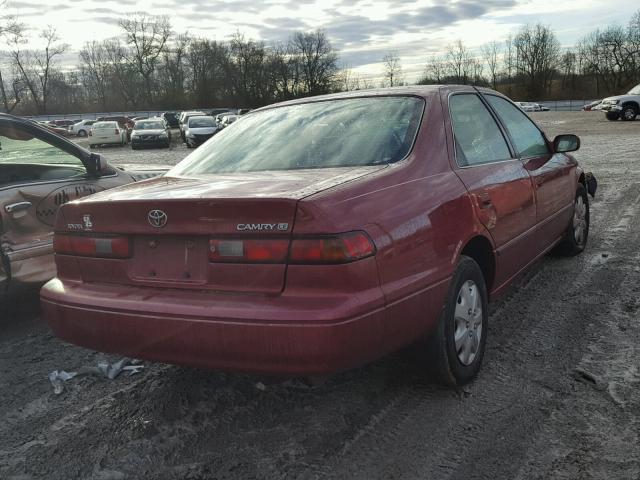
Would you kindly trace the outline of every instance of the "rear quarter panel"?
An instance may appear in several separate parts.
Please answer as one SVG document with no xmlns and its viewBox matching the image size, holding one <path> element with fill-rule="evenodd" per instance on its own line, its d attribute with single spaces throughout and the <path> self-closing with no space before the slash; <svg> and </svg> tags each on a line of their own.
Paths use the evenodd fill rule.
<svg viewBox="0 0 640 480">
<path fill-rule="evenodd" d="M 479 231 L 470 200 L 463 185 L 450 168 L 441 103 L 437 97 L 427 98 L 425 113 L 413 150 L 407 159 L 368 176 L 307 198 L 300 202 L 294 226 L 294 234 L 306 234 L 364 230 L 372 237 L 377 249 L 376 258 L 380 285 L 386 304 L 386 319 L 382 333 L 388 351 L 409 343 L 428 331 L 437 321 L 460 250 L 466 241 Z"/>
</svg>

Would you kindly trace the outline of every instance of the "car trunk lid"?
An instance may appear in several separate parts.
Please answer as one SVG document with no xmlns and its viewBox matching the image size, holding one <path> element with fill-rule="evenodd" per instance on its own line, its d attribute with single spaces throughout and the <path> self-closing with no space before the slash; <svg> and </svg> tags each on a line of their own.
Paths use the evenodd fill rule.
<svg viewBox="0 0 640 480">
<path fill-rule="evenodd" d="M 210 261 L 211 240 L 234 241 L 235 248 L 247 248 L 237 242 L 252 240 L 276 240 L 290 241 L 298 201 L 306 196 L 360 177 L 382 167 L 365 167 L 293 172 L 263 172 L 259 174 L 225 175 L 198 179 L 170 177 L 161 177 L 110 190 L 64 206 L 56 226 L 57 231 L 99 237 L 126 236 L 130 243 L 130 257 L 120 259 L 77 256 L 78 272 L 84 282 L 110 282 L 140 285 L 278 294 L 284 286 L 286 263 L 263 263 L 235 261 L 215 263 Z"/>
</svg>

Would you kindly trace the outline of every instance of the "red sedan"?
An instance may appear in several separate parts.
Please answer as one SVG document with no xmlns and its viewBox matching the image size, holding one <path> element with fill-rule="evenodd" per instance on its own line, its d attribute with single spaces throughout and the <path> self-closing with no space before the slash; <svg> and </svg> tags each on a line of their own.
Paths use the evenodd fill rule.
<svg viewBox="0 0 640 480">
<path fill-rule="evenodd" d="M 478 373 L 483 357 L 487 333 L 488 299 L 503 292 L 521 272 L 553 248 L 571 256 L 584 250 L 590 226 L 586 176 L 568 152 L 580 147 L 576 135 L 562 135 L 551 141 L 515 104 L 495 91 L 458 86 L 423 86 L 322 96 L 283 103 L 253 111 L 209 141 L 164 176 L 106 191 L 62 206 L 57 217 L 55 243 L 58 276 L 41 290 L 44 315 L 57 336 L 81 346 L 140 358 L 223 370 L 295 374 L 327 373 L 360 365 L 424 338 L 443 382 L 464 385 Z"/>
</svg>

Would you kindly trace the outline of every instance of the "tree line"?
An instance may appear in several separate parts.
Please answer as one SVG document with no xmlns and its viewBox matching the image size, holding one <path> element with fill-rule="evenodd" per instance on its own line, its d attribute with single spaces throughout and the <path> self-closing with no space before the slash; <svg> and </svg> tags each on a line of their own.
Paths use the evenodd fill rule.
<svg viewBox="0 0 640 480">
<path fill-rule="evenodd" d="M 63 55 L 70 52 L 70 46 L 62 42 L 54 27 L 48 27 L 39 33 L 41 48 L 32 48 L 29 28 L 14 17 L 0 17 L 0 35 L 3 45 L 0 73 L 0 107 L 7 112 L 30 114 L 206 107 L 257 107 L 284 100 L 339 91 L 363 89 L 379 86 L 339 64 L 339 54 L 324 31 L 293 32 L 284 42 L 268 44 L 237 33 L 227 42 L 174 33 L 168 18 L 141 13 L 119 20 L 121 35 L 106 40 L 86 42 L 79 50 L 77 66 L 61 66 Z M 443 54 L 428 57 L 420 84 L 456 83 L 489 86 L 517 99 L 588 98 L 618 93 L 640 81 L 640 9 L 626 26 L 611 26 L 589 33 L 572 48 L 563 49 L 553 31 L 545 24 L 526 25 L 502 42 L 491 42 L 474 51 L 460 41 L 451 43 Z M 381 60 L 383 72 L 381 85 L 392 86 L 406 84 L 398 52 L 388 52 Z"/>
<path fill-rule="evenodd" d="M 542 24 L 526 25 L 502 42 L 491 42 L 482 46 L 478 51 L 472 51 L 460 41 L 450 44 L 443 55 L 433 55 L 428 59 L 424 74 L 418 83 L 426 84 L 456 83 L 489 86 L 515 98 L 527 100 L 601 98 L 608 95 L 622 93 L 640 82 L 640 9 L 631 16 L 627 26 L 612 25 L 590 32 L 573 47 L 563 49 L 551 28 Z"/>
</svg>

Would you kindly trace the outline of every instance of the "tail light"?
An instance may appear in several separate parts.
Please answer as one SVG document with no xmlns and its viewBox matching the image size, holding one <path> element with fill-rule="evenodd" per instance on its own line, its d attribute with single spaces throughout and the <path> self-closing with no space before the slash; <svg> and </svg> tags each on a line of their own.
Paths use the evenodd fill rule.
<svg viewBox="0 0 640 480">
<path fill-rule="evenodd" d="M 92 136 L 92 132 L 90 129 L 88 135 L 91 136 Z"/>
<path fill-rule="evenodd" d="M 294 238 L 290 243 L 288 239 L 257 240 L 253 239 L 210 239 L 209 261 L 217 263 L 280 263 L 305 264 L 338 264 L 352 262 L 375 254 L 375 246 L 367 234 L 363 232 L 349 232 L 343 234 L 312 237 Z"/>
<path fill-rule="evenodd" d="M 131 251 L 129 238 L 125 236 L 106 236 L 102 237 L 92 236 L 75 235 L 55 234 L 53 242 L 54 250 L 55 254 L 105 258 L 126 258 L 130 257 Z"/>
<path fill-rule="evenodd" d="M 115 129 L 115 134 L 119 134 L 120 132 L 118 128 Z"/>
<path fill-rule="evenodd" d="M 323 237 L 311 238 L 300 238 L 292 240 L 289 258 L 289 263 L 300 264 L 331 264 L 348 263 L 354 261 L 373 255 L 375 252 L 375 247 L 371 239 L 363 232 L 351 232 L 343 234 Z"/>
</svg>

